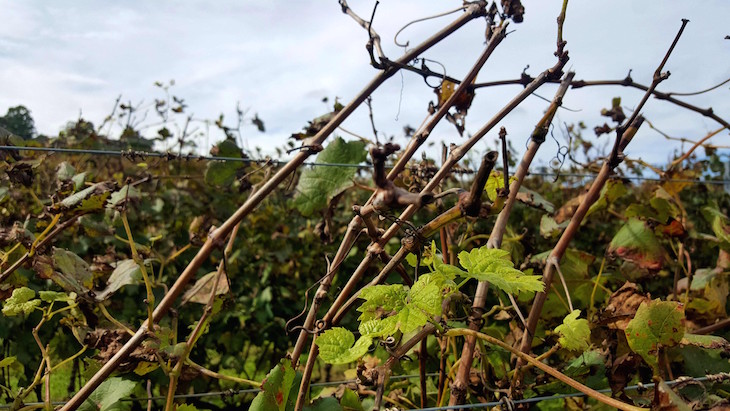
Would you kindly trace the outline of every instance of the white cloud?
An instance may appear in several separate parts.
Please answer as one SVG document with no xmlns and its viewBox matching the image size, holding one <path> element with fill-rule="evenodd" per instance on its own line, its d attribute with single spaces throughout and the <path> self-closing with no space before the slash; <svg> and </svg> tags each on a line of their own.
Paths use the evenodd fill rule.
<svg viewBox="0 0 730 411">
<path fill-rule="evenodd" d="M 0 111 L 19 103 L 30 107 L 40 132 L 55 133 L 83 109 L 84 116 L 97 122 L 107 115 L 116 96 L 123 93 L 125 100 L 150 102 L 161 95 L 152 82 L 174 79 L 178 82 L 171 92 L 184 98 L 197 118 L 214 118 L 221 112 L 233 118 L 236 102 L 260 114 L 269 129 L 265 136 L 249 130 L 249 144 L 270 147 L 283 145 L 287 136 L 327 109 L 321 101 L 324 96 L 348 102 L 377 72 L 367 64 L 366 33 L 333 2 L 257 2 L 215 1 L 102 3 L 90 0 L 53 2 L 0 0 L 5 22 L 0 28 Z M 659 89 L 685 91 L 703 89 L 730 76 L 729 41 L 724 39 L 730 3 L 725 0 L 706 1 L 701 6 L 687 1 L 643 2 L 625 0 L 609 2 L 570 2 L 564 31 L 571 57 L 569 64 L 579 79 L 616 79 L 624 77 L 630 68 L 635 81 L 647 83 L 684 17 L 692 20 L 667 66 L 673 75 Z M 555 22 L 560 3 L 524 1 L 527 11 L 524 23 L 510 26 L 513 31 L 497 49 L 477 79 L 483 81 L 516 78 L 527 65 L 532 76 L 554 64 Z M 393 76 L 373 97 L 378 129 L 388 135 L 400 135 L 403 125 L 417 126 L 422 121 L 433 92 L 414 73 Z M 423 55 L 444 64 L 448 74 L 458 78 L 464 75 L 484 46 L 484 22 L 479 18 Z M 393 34 L 410 20 L 460 6 L 461 2 L 426 2 L 410 1 L 380 3 L 374 22 L 389 58 L 396 58 L 404 51 L 392 43 Z M 619 87 L 597 87 L 569 91 L 564 104 L 581 112 L 560 111 L 560 120 L 570 123 L 583 120 L 591 127 L 606 120 L 597 114 L 615 96 L 622 96 L 624 105 L 634 107 L 642 93 Z M 713 121 L 652 98 L 644 111 L 656 126 L 672 134 L 698 137 L 715 126 Z M 517 85 L 479 90 L 467 120 L 467 130 L 473 132 L 521 88 Z M 547 104 L 533 96 L 504 121 L 516 148 L 520 149 Z M 631 153 L 662 163 L 673 146 L 656 133 L 645 129 L 630 147 Z M 455 18 L 456 14 L 411 25 L 399 37 L 415 45 Z M 719 115 L 730 118 L 730 100 L 725 87 L 715 92 L 685 99 L 702 107 L 712 106 Z M 368 137 L 372 134 L 366 108 L 360 108 L 344 126 Z M 461 141 L 448 123 L 435 129 L 434 138 Z M 365 18 L 370 18 L 372 2 L 353 2 L 352 7 Z M 550 99 L 556 86 L 547 84 L 537 93 Z M 552 143 L 541 156 L 543 160 L 551 158 Z M 491 147 L 491 134 L 478 148 Z"/>
</svg>

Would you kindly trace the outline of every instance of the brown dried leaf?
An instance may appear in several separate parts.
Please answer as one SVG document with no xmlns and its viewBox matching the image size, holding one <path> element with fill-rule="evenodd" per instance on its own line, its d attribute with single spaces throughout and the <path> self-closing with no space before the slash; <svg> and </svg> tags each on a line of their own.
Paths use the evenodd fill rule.
<svg viewBox="0 0 730 411">
<path fill-rule="evenodd" d="M 562 206 L 555 214 L 554 218 L 557 224 L 560 224 L 570 219 L 573 215 L 580 204 L 586 196 L 588 192 L 585 192 L 571 199 Z"/>
<path fill-rule="evenodd" d="M 191 302 L 202 304 L 207 304 L 210 294 L 213 289 L 213 282 L 216 276 L 217 272 L 211 272 L 202 277 L 189 289 L 185 292 L 182 298 L 182 305 Z M 217 283 L 215 294 L 218 295 L 229 293 L 229 282 L 225 273 L 222 273 Z"/>
<path fill-rule="evenodd" d="M 605 324 L 612 329 L 625 330 L 631 320 L 635 315 L 638 308 L 642 302 L 648 302 L 652 300 L 648 296 L 641 294 L 637 285 L 627 281 L 623 286 L 612 294 L 609 298 L 608 304 L 600 315 L 601 322 Z"/>
</svg>

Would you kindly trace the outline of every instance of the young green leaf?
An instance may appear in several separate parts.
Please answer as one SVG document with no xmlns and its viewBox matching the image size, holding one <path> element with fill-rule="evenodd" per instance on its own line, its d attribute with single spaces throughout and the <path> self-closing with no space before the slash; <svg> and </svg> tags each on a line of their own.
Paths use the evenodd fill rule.
<svg viewBox="0 0 730 411">
<path fill-rule="evenodd" d="M 470 276 L 478 275 L 483 272 L 494 271 L 500 267 L 508 267 L 512 269 L 513 265 L 509 258 L 509 252 L 499 249 L 492 249 L 485 246 L 479 248 L 475 248 L 468 252 L 464 251 L 460 252 L 458 256 L 460 263 L 467 271 Z"/>
<path fill-rule="evenodd" d="M 419 309 L 430 316 L 436 316 L 441 314 L 441 305 L 442 299 L 441 287 L 438 280 L 434 281 L 432 275 L 425 274 L 421 276 L 414 284 L 409 292 L 409 301 L 408 305 Z"/>
<path fill-rule="evenodd" d="M 430 317 L 422 310 L 412 304 L 407 304 L 398 312 L 399 313 L 391 318 L 395 318 L 397 328 L 404 334 L 409 333 L 427 324 Z"/>
<path fill-rule="evenodd" d="M 377 319 L 365 321 L 360 323 L 358 330 L 362 336 L 367 336 L 373 338 L 388 336 L 397 332 L 397 316 L 392 316 L 382 319 Z"/>
<path fill-rule="evenodd" d="M 4 301 L 2 311 L 4 315 L 9 317 L 18 315 L 20 314 L 27 315 L 34 311 L 41 303 L 41 301 L 35 298 L 35 291 L 26 287 L 20 287 L 13 290 L 12 295 Z"/>
<path fill-rule="evenodd" d="M 359 318 L 360 321 L 366 321 L 380 318 L 389 313 L 401 309 L 405 304 L 408 293 L 407 289 L 403 285 L 397 284 L 392 285 L 378 285 L 366 288 L 362 290 L 359 297 L 366 301 L 356 310 L 362 313 Z"/>
<path fill-rule="evenodd" d="M 356 343 L 353 333 L 341 327 L 336 327 L 327 330 L 321 335 L 316 338 L 315 342 L 319 348 L 322 360 L 330 364 L 344 364 L 352 362 L 363 356 L 368 350 L 372 342 L 372 338 L 368 336 L 361 336 Z"/>
<path fill-rule="evenodd" d="M 684 318 L 685 319 L 683 304 L 675 302 L 657 300 L 647 302 L 642 302 L 637 311 L 634 318 L 630 321 L 625 331 L 626 337 L 630 348 L 641 356 L 650 365 L 656 369 L 658 364 L 657 357 L 660 347 L 672 347 L 680 343 L 685 334 Z"/>
<path fill-rule="evenodd" d="M 356 168 L 330 166 L 332 167 L 318 167 L 304 170 L 299 180 L 294 204 L 302 215 L 309 216 L 325 207 L 332 198 L 351 185 L 351 180 L 356 172 Z M 355 141 L 347 142 L 339 137 L 334 140 L 322 151 L 318 155 L 316 159 L 317 163 L 358 164 L 364 161 L 367 156 L 364 141 Z"/>
<path fill-rule="evenodd" d="M 578 318 L 580 314 L 580 310 L 575 310 L 564 318 L 563 323 L 555 328 L 555 332 L 560 334 L 559 342 L 563 348 L 575 351 L 584 351 L 588 349 L 590 345 L 590 330 L 588 320 Z"/>
<path fill-rule="evenodd" d="M 509 293 L 514 294 L 520 292 L 531 292 L 542 291 L 544 287 L 540 276 L 536 276 L 526 275 L 519 270 L 514 268 L 512 263 L 509 259 L 509 252 L 501 249 L 491 249 L 486 246 L 473 249 L 469 252 L 463 251 L 459 253 L 458 257 L 461 264 L 467 270 L 466 276 L 470 278 L 474 278 L 480 281 L 486 281 L 497 288 Z"/>
<path fill-rule="evenodd" d="M 62 292 L 48 291 L 39 291 L 39 296 L 42 301 L 47 302 L 51 302 L 58 301 L 70 303 L 74 301 L 76 297 L 76 294 L 72 292 L 73 293 L 67 294 Z"/>
</svg>

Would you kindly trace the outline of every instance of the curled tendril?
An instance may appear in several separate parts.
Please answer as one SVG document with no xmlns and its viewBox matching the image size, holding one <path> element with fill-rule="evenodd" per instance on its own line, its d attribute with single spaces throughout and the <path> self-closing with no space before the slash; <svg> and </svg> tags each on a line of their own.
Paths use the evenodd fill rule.
<svg viewBox="0 0 730 411">
<path fill-rule="evenodd" d="M 411 42 L 406 41 L 404 44 L 398 42 L 398 37 L 402 31 L 413 24 L 431 19 L 445 16 L 456 12 L 461 10 L 465 10 L 467 6 L 462 6 L 455 9 L 445 12 L 425 17 L 413 20 L 408 23 L 398 30 L 394 37 L 394 43 L 399 47 L 407 48 Z"/>
<path fill-rule="evenodd" d="M 424 81 L 427 86 L 433 88 L 431 89 L 436 89 L 440 87 L 443 83 L 444 79 L 446 78 L 447 72 L 445 65 L 435 60 L 424 58 L 418 58 L 414 60 L 414 64 L 420 61 L 423 69 L 431 70 L 425 65 L 426 62 L 430 62 L 435 64 L 441 67 L 442 71 L 441 79 L 437 85 L 431 85 L 428 81 L 429 76 L 424 75 Z"/>
<path fill-rule="evenodd" d="M 558 147 L 556 154 L 550 162 L 550 166 L 555 173 L 555 177 L 554 181 L 556 181 L 559 177 L 561 169 L 569 152 L 569 147 L 561 144 L 554 135 L 554 126 L 551 122 L 550 127 L 550 135 L 556 143 Z"/>
</svg>

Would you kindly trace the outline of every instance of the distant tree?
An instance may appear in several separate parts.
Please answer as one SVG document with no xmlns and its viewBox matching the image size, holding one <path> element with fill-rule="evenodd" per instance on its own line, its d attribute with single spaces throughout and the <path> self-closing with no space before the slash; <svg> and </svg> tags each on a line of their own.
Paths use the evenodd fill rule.
<svg viewBox="0 0 730 411">
<path fill-rule="evenodd" d="M 21 105 L 9 108 L 5 116 L 0 117 L 0 125 L 9 131 L 25 139 L 32 139 L 35 135 L 36 131 L 35 130 L 34 121 L 29 110 L 24 106 Z"/>
</svg>

